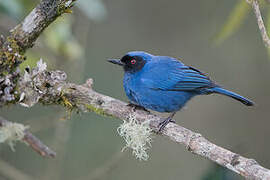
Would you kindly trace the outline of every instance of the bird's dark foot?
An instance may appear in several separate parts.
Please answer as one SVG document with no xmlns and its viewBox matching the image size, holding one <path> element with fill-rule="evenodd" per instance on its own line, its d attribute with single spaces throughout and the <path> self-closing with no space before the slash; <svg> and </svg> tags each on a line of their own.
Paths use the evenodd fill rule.
<svg viewBox="0 0 270 180">
<path fill-rule="evenodd" d="M 173 112 L 169 117 L 164 119 L 163 121 L 159 123 L 159 128 L 158 133 L 159 133 L 165 128 L 168 123 L 171 123 L 169 122 L 175 123 L 175 120 L 172 119 L 175 114 L 175 112 Z"/>
<path fill-rule="evenodd" d="M 176 122 L 171 118 L 167 117 L 169 118 L 164 119 L 163 121 L 159 123 L 159 128 L 158 133 L 159 133 L 165 128 L 167 124 L 171 122 L 174 123 Z"/>
<path fill-rule="evenodd" d="M 138 110 L 143 110 L 149 113 L 150 113 L 150 111 L 141 106 L 134 104 L 130 103 L 126 106 L 132 107 L 133 109 L 133 111 Z"/>
</svg>

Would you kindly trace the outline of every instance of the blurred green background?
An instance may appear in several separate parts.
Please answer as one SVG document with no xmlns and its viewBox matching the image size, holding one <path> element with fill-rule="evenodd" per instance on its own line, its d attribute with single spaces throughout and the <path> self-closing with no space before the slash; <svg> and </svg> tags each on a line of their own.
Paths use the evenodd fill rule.
<svg viewBox="0 0 270 180">
<path fill-rule="evenodd" d="M 45 31 L 35 44 L 35 47 L 27 52 L 28 60 L 22 64 L 22 68 L 27 65 L 34 66 L 40 57 L 47 63 L 50 69 L 64 70 L 68 75 L 68 80 L 74 82 L 82 84 L 88 78 L 94 78 L 94 90 L 127 102 L 122 86 L 123 73 L 121 69 L 106 62 L 107 58 L 119 58 L 128 51 L 137 50 L 143 50 L 158 55 L 166 55 L 180 58 L 185 64 L 193 66 L 209 74 L 213 79 L 229 89 L 248 97 L 255 101 L 256 107 L 247 107 L 229 98 L 217 95 L 195 97 L 187 106 L 176 115 L 177 123 L 185 127 L 200 133 L 216 144 L 229 149 L 244 156 L 254 158 L 263 166 L 270 168 L 269 114 L 270 100 L 270 59 L 261 39 L 254 14 L 244 0 L 229 0 L 223 1 L 207 0 L 203 1 L 125 0 L 78 0 L 71 14 L 63 15 Z M 210 161 L 194 155 L 186 150 L 184 146 L 176 144 L 164 137 L 156 136 L 149 151 L 150 159 L 144 163 L 135 159 L 129 151 L 121 153 L 124 142 L 118 135 L 116 130 L 122 120 L 99 116 L 93 113 L 72 114 L 70 118 L 64 108 L 57 106 L 48 106 L 36 105 L 31 108 L 25 108 L 18 105 L 6 107 L 0 110 L 0 115 L 9 120 L 19 122 L 31 126 L 31 131 L 50 147 L 57 152 L 57 157 L 53 159 L 44 159 L 23 144 L 18 142 L 15 153 L 5 144 L 0 145 L 0 179 L 7 180 L 14 179 L 25 180 L 62 180 L 91 180 L 95 179 L 108 180 L 140 179 L 197 180 L 238 180 L 242 178 L 219 167 Z M 0 0 L 0 33 L 6 35 L 8 31 L 24 18 L 39 1 L 33 0 Z M 270 23 L 269 4 L 261 2 L 266 24 Z"/>
</svg>

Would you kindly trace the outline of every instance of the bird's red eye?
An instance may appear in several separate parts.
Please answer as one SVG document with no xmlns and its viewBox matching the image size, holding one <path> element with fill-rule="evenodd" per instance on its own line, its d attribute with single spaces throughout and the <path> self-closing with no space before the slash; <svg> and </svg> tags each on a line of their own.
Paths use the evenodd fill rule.
<svg viewBox="0 0 270 180">
<path fill-rule="evenodd" d="M 133 58 L 131 61 L 131 64 L 135 64 L 136 62 L 135 58 L 134 60 Z"/>
</svg>

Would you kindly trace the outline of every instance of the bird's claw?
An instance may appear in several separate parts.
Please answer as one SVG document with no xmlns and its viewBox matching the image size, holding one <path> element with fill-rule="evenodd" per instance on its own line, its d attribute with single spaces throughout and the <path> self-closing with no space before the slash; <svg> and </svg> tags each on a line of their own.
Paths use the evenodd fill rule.
<svg viewBox="0 0 270 180">
<path fill-rule="evenodd" d="M 159 127 L 158 133 L 162 133 L 160 132 L 165 128 L 168 123 L 173 122 L 171 123 L 176 123 L 176 121 L 169 117 L 163 120 L 163 121 L 159 123 L 158 127 Z"/>
</svg>

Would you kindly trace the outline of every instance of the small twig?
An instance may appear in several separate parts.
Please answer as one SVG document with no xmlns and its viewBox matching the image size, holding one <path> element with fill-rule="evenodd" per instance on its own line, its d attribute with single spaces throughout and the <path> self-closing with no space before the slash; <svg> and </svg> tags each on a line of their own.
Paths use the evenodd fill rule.
<svg viewBox="0 0 270 180">
<path fill-rule="evenodd" d="M 247 2 L 247 3 L 251 4 L 251 5 L 256 16 L 257 21 L 259 29 L 260 29 L 261 35 L 265 45 L 268 48 L 270 48 L 270 40 L 265 27 L 262 17 L 260 10 L 258 1 L 256 0 L 246 0 Z"/>
<path fill-rule="evenodd" d="M 24 138 L 23 140 L 29 144 L 33 150 L 40 154 L 41 156 L 46 157 L 55 157 L 56 155 L 56 153 L 49 148 L 49 147 L 44 144 L 36 137 L 27 130 L 26 129 Z"/>
<path fill-rule="evenodd" d="M 42 156 L 45 157 L 55 157 L 56 155 L 56 153 L 49 148 L 49 147 L 44 144 L 36 137 L 27 130 L 24 131 L 24 136 L 22 140 L 28 144 L 31 148 Z M 9 123 L 13 123 L 0 117 L 0 127 L 2 127 Z"/>
</svg>

